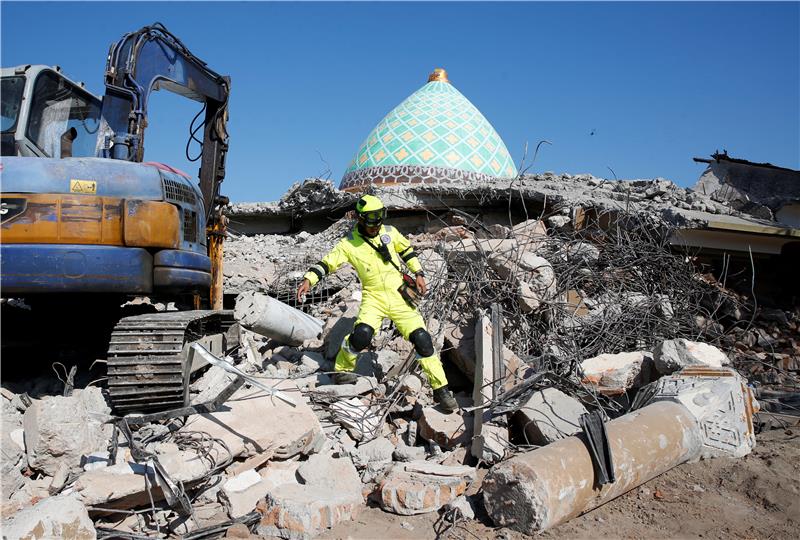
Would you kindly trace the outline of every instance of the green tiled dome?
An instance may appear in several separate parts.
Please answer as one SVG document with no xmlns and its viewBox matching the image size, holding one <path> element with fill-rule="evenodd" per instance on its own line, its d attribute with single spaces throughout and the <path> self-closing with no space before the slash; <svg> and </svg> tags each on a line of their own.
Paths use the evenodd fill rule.
<svg viewBox="0 0 800 540">
<path fill-rule="evenodd" d="M 449 82 L 445 70 L 437 69 L 429 78 L 429 82 L 410 96 L 388 114 L 370 133 L 362 144 L 342 179 L 341 188 L 347 190 L 358 190 L 368 184 L 423 183 L 478 181 L 485 182 L 497 178 L 517 176 L 517 170 L 502 139 L 478 109 Z"/>
</svg>

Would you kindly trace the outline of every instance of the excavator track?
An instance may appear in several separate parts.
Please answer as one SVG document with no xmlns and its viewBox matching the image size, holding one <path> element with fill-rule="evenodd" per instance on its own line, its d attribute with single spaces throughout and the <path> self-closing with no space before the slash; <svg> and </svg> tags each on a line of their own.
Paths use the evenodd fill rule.
<svg viewBox="0 0 800 540">
<path fill-rule="evenodd" d="M 188 358 L 188 344 L 209 335 L 226 332 L 235 321 L 232 310 L 216 311 L 202 311 L 164 312 L 126 317 L 120 320 L 113 330 L 107 354 L 108 374 L 108 388 L 111 405 L 117 414 L 125 414 L 133 412 L 154 412 L 187 406 L 191 367 Z"/>
</svg>

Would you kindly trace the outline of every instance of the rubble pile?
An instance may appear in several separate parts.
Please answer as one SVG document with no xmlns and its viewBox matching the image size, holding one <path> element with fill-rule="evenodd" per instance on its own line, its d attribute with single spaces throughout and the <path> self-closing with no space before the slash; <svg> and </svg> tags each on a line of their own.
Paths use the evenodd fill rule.
<svg viewBox="0 0 800 540">
<path fill-rule="evenodd" d="M 387 321 L 357 361 L 355 385 L 332 384 L 333 358 L 357 316 L 361 292 L 355 273 L 347 267 L 324 279 L 299 305 L 294 296 L 303 273 L 354 225 L 345 215 L 318 233 L 232 235 L 225 245 L 225 293 L 237 296 L 238 343 L 223 355 L 200 352 L 213 365 L 193 379 L 188 412 L 113 416 L 99 388 L 76 389 L 71 396 L 30 396 L 2 389 L 3 528 L 25 537 L 70 536 L 105 538 L 177 537 L 208 538 L 237 534 L 293 539 L 310 538 L 345 521 L 357 519 L 368 503 L 401 517 L 438 511 L 450 523 L 484 514 L 496 524 L 532 534 L 593 508 L 684 462 L 703 458 L 746 455 L 755 443 L 752 420 L 759 406 L 745 382 L 756 382 L 763 408 L 780 412 L 796 405 L 800 313 L 761 307 L 694 268 L 691 258 L 668 249 L 671 209 L 728 212 L 726 206 L 662 180 L 618 183 L 589 176 L 526 175 L 513 191 L 534 183 L 562 193 L 577 186 L 594 194 L 595 210 L 606 200 L 629 207 L 628 212 L 602 213 L 558 199 L 555 206 L 525 219 L 485 219 L 452 206 L 405 231 L 424 266 L 430 290 L 420 306 L 461 409 L 448 414 L 435 407 L 431 391 L 414 360 L 414 350 Z M 273 209 L 301 213 L 348 206 L 352 197 L 316 180 L 293 186 Z M 491 468 L 481 484 L 478 468 Z"/>
</svg>

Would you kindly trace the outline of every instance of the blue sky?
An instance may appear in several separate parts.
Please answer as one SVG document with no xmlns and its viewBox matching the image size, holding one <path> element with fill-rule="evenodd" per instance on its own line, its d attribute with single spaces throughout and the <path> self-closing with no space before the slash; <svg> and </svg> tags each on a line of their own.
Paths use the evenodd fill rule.
<svg viewBox="0 0 800 540">
<path fill-rule="evenodd" d="M 215 71 L 232 76 L 230 119 L 231 146 L 223 191 L 234 201 L 276 200 L 295 181 L 328 173 L 337 184 L 363 138 L 386 113 L 423 84 L 433 67 L 446 67 L 454 85 L 481 110 L 503 138 L 518 166 L 527 142 L 532 150 L 540 139 L 549 140 L 530 170 L 593 174 L 609 178 L 611 166 L 619 178 L 668 178 L 683 186 L 692 186 L 704 168 L 691 159 L 725 149 L 734 157 L 800 169 L 800 3 L 210 3 L 123 3 L 119 2 L 55 3 L 2 1 L 2 66 L 30 63 L 56 64 L 100 95 L 108 45 L 126 32 L 160 20 Z M 160 91 L 154 95 L 146 141 L 146 159 L 165 162 L 194 174 L 197 168 L 183 158 L 189 123 L 200 105 Z"/>
</svg>

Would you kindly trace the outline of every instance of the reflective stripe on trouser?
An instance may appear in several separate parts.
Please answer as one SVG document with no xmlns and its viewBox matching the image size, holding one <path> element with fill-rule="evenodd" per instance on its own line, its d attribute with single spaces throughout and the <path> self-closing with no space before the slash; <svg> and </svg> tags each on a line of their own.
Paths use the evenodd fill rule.
<svg viewBox="0 0 800 540">
<path fill-rule="evenodd" d="M 393 291 L 379 294 L 371 293 L 365 293 L 355 325 L 362 323 L 370 325 L 377 334 L 385 317 L 390 318 L 405 339 L 415 330 L 419 328 L 425 328 L 424 320 L 417 310 L 406 303 L 397 291 Z M 437 389 L 447 384 L 447 380 L 440 360 L 437 354 L 426 357 L 416 357 L 432 388 Z M 352 371 L 356 367 L 357 353 L 349 347 L 349 335 L 344 339 L 336 358 L 335 371 Z"/>
</svg>

